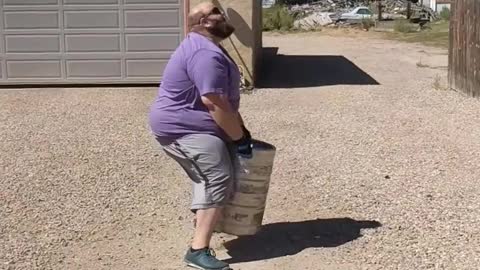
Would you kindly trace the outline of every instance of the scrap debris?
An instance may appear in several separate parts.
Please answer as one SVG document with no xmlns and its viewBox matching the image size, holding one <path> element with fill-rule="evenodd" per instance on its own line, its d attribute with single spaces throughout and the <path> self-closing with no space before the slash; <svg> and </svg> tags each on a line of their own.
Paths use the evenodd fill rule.
<svg viewBox="0 0 480 270">
<path fill-rule="evenodd" d="M 340 19 L 342 14 L 349 12 L 358 7 L 368 7 L 374 13 L 376 13 L 378 6 L 378 1 L 360 0 L 323 0 L 301 5 L 292 5 L 288 7 L 289 11 L 293 14 L 299 19 L 295 22 L 295 27 L 305 29 L 311 29 L 320 26 L 347 24 L 356 24 L 360 22 L 346 22 Z M 385 0 L 381 2 L 382 8 L 382 19 L 394 19 L 407 18 L 408 0 Z M 411 11 L 414 16 L 425 18 L 429 20 L 436 20 L 438 16 L 431 8 L 417 4 L 411 3 Z M 371 19 L 378 19 L 378 14 L 372 14 Z"/>
</svg>

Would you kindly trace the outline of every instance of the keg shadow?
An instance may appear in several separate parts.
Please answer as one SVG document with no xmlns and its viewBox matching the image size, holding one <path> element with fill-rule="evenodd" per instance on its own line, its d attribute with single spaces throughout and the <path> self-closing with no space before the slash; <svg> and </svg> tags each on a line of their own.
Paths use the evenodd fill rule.
<svg viewBox="0 0 480 270">
<path fill-rule="evenodd" d="M 252 236 L 245 236 L 226 242 L 224 245 L 231 258 L 226 260 L 227 263 L 239 263 L 257 261 L 297 254 L 307 248 L 326 248 L 337 247 L 354 240 L 362 236 L 361 229 L 371 229 L 381 227 L 381 223 L 377 221 L 359 221 L 348 218 L 335 218 L 333 219 L 320 219 L 298 222 L 294 222 L 276 223 L 264 225 L 259 233 Z"/>
</svg>

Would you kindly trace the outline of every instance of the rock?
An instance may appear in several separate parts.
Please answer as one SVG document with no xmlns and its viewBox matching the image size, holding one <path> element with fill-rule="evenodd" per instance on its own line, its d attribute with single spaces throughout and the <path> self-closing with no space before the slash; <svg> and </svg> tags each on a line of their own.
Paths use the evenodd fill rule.
<svg viewBox="0 0 480 270">
<path fill-rule="evenodd" d="M 314 13 L 306 17 L 299 20 L 295 21 L 294 25 L 295 27 L 300 29 L 309 30 L 317 28 L 320 26 L 325 26 L 331 24 L 333 24 L 333 20 L 329 16 L 333 13 L 320 12 L 318 13 Z"/>
</svg>

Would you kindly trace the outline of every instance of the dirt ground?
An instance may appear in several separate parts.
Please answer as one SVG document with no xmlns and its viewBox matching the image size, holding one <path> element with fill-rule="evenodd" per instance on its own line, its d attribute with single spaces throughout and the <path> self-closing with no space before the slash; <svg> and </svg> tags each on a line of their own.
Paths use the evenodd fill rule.
<svg viewBox="0 0 480 270">
<path fill-rule="evenodd" d="M 445 90 L 447 58 L 445 50 L 379 39 L 368 35 L 335 36 L 319 33 L 288 35 L 271 34 L 264 37 L 266 56 L 264 88 L 242 97 L 242 111 L 249 127 L 255 137 L 274 144 L 278 148 L 262 232 L 253 237 L 239 238 L 221 234 L 215 236 L 214 246 L 218 256 L 229 261 L 235 270 L 309 269 L 313 270 L 436 269 L 468 270 L 480 269 L 480 183 L 480 102 L 456 92 Z M 146 115 L 157 89 L 121 89 L 56 89 L 0 91 L 0 247 L 0 269 L 152 269 L 171 270 L 186 269 L 181 261 L 192 233 L 191 215 L 188 210 L 190 185 L 184 174 L 159 149 L 148 130 Z"/>
</svg>

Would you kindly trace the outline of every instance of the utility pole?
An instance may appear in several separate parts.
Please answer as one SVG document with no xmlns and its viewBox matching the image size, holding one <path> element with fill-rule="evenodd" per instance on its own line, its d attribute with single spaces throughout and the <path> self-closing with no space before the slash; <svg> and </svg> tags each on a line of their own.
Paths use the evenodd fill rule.
<svg viewBox="0 0 480 270">
<path fill-rule="evenodd" d="M 410 19 L 411 17 L 411 1 L 409 0 L 407 2 L 407 19 Z"/>
<path fill-rule="evenodd" d="M 378 21 L 382 21 L 383 20 L 382 15 L 382 11 L 383 5 L 382 7 L 382 2 L 381 0 L 377 0 L 378 8 Z"/>
</svg>

